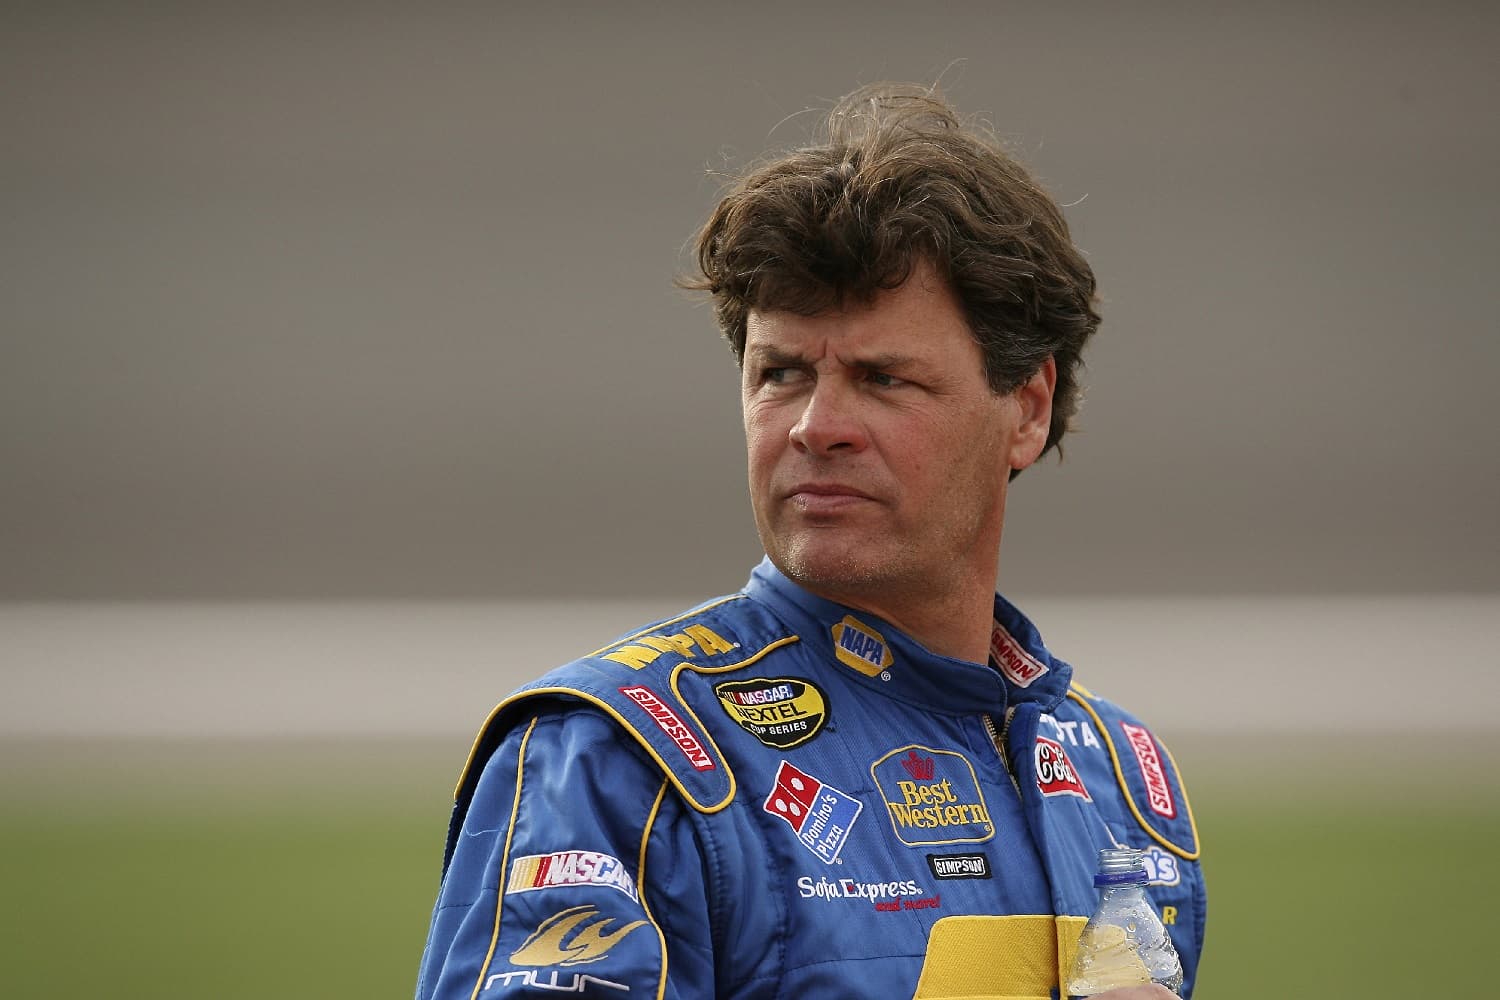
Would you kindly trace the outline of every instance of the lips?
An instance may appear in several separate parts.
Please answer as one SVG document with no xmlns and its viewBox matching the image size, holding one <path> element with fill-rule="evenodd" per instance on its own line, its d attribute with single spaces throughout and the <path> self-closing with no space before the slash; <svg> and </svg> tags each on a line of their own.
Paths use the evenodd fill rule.
<svg viewBox="0 0 1500 1000">
<path fill-rule="evenodd" d="M 804 482 L 795 485 L 786 491 L 785 495 L 790 498 L 801 495 L 831 497 L 846 497 L 869 500 L 873 498 L 866 492 L 850 485 L 831 482 Z"/>
<path fill-rule="evenodd" d="M 806 482 L 797 484 L 784 492 L 784 499 L 809 514 L 833 514 L 849 508 L 871 502 L 875 499 L 864 491 L 848 484 L 828 482 Z"/>
</svg>

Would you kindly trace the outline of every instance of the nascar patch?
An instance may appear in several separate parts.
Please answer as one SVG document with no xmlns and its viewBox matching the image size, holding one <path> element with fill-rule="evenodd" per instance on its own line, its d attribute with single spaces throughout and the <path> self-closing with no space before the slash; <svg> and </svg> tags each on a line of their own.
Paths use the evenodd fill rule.
<svg viewBox="0 0 1500 1000">
<path fill-rule="evenodd" d="M 862 809 L 862 804 L 851 796 L 822 782 L 784 760 L 780 764 L 773 789 L 763 804 L 763 810 L 786 821 L 795 832 L 800 843 L 826 864 L 834 863 Z"/>
<path fill-rule="evenodd" d="M 1038 735 L 1035 747 L 1035 770 L 1039 789 L 1044 796 L 1073 795 L 1091 801 L 1091 797 L 1067 755 L 1061 743 Z"/>
<path fill-rule="evenodd" d="M 713 688 L 722 708 L 734 722 L 765 745 L 780 749 L 787 749 L 805 743 L 818 734 L 827 718 L 827 701 L 823 691 L 808 679 L 771 678 L 721 683 Z"/>
<path fill-rule="evenodd" d="M 567 886 L 605 886 L 622 892 L 634 901 L 639 901 L 637 888 L 625 865 L 613 856 L 599 852 L 572 850 L 542 855 L 523 856 L 514 860 L 505 893 L 511 894 Z"/>
<path fill-rule="evenodd" d="M 974 769 L 966 757 L 956 752 L 909 744 L 889 752 L 871 765 L 871 774 L 886 803 L 892 827 L 900 840 L 909 846 L 987 841 L 994 836 L 994 825 L 988 814 Z"/>
</svg>

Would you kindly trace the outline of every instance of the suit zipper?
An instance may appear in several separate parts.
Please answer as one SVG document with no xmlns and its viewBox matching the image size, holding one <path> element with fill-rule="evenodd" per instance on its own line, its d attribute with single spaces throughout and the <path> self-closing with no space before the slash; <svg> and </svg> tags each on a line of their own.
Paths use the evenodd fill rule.
<svg viewBox="0 0 1500 1000">
<path fill-rule="evenodd" d="M 982 716 L 985 727 L 996 750 L 1004 770 L 1017 794 L 1019 800 L 1022 796 L 1019 782 L 1012 767 L 1007 738 L 1015 707 L 1007 707 L 1002 725 L 998 729 L 992 716 L 987 713 Z"/>
</svg>

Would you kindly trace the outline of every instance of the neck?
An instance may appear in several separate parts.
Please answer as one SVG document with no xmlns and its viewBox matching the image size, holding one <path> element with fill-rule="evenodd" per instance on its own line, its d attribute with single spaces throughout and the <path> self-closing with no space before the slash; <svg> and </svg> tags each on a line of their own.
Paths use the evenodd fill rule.
<svg viewBox="0 0 1500 1000">
<path fill-rule="evenodd" d="M 920 599 L 911 598 L 912 588 L 904 588 L 900 594 L 886 595 L 865 591 L 854 593 L 832 591 L 815 587 L 808 588 L 821 597 L 877 616 L 893 625 L 934 653 L 981 664 L 988 660 L 994 613 L 994 585 L 992 576 L 963 582 L 945 590 L 924 589 Z"/>
</svg>

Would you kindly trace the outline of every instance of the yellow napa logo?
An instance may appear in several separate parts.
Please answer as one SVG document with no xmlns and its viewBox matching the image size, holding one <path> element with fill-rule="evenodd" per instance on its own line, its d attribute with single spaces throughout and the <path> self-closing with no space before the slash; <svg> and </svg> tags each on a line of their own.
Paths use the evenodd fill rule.
<svg viewBox="0 0 1500 1000">
<path fill-rule="evenodd" d="M 732 651 L 739 646 L 702 624 L 687 625 L 680 633 L 662 632 L 636 636 L 602 654 L 605 658 L 637 670 L 642 669 L 654 662 L 665 652 L 684 659 L 694 659 L 700 655 L 711 656 Z"/>
<path fill-rule="evenodd" d="M 644 920 L 633 921 L 607 934 L 606 929 L 616 920 L 601 915 L 597 907 L 586 905 L 562 910 L 545 920 L 538 928 L 510 957 L 512 964 L 535 966 L 572 966 L 601 960 L 625 936 L 645 924 Z"/>
<path fill-rule="evenodd" d="M 880 633 L 851 616 L 847 616 L 832 626 L 835 653 L 839 661 L 865 675 L 875 677 L 893 664 L 893 656 L 888 645 Z"/>
</svg>

